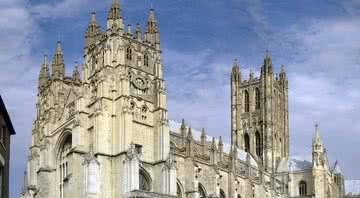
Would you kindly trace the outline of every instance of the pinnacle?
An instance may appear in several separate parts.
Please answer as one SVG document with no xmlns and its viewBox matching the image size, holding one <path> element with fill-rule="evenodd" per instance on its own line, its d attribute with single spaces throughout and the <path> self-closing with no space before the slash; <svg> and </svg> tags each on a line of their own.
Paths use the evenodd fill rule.
<svg viewBox="0 0 360 198">
<path fill-rule="evenodd" d="M 56 52 L 57 54 L 62 53 L 62 46 L 60 41 L 57 42 Z"/>
<path fill-rule="evenodd" d="M 91 14 L 91 22 L 96 22 L 96 13 L 93 11 Z"/>
</svg>

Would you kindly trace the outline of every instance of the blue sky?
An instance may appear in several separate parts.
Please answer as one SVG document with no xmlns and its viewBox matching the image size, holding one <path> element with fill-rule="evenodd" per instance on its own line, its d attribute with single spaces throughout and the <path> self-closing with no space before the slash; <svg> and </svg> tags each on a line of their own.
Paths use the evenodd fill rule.
<svg viewBox="0 0 360 198">
<path fill-rule="evenodd" d="M 230 138 L 229 74 L 234 57 L 238 59 L 242 69 L 243 78 L 247 78 L 250 68 L 258 74 L 266 49 L 270 50 L 276 70 L 284 63 L 289 79 L 289 95 L 291 150 L 292 155 L 310 155 L 312 138 L 316 121 L 320 124 L 320 132 L 331 160 L 339 160 L 346 177 L 350 179 L 360 179 L 360 153 L 360 103 L 360 2 L 355 0 L 304 0 L 300 1 L 286 0 L 271 1 L 251 0 L 152 0 L 121 0 L 125 22 L 135 25 L 138 21 L 144 27 L 152 3 L 158 18 L 161 35 L 165 74 L 167 85 L 169 116 L 177 121 L 184 117 L 194 128 L 205 127 L 210 135 Z M 51 58 L 57 41 L 62 40 L 68 74 L 70 74 L 75 61 L 82 62 L 84 35 L 92 10 L 96 10 L 98 22 L 105 28 L 106 16 L 112 0 L 101 1 L 97 0 L 0 0 L 0 92 L 6 103 L 18 134 L 12 138 L 10 183 L 11 197 L 19 197 L 31 136 L 32 123 L 34 119 L 37 88 L 37 78 L 45 50 Z"/>
</svg>

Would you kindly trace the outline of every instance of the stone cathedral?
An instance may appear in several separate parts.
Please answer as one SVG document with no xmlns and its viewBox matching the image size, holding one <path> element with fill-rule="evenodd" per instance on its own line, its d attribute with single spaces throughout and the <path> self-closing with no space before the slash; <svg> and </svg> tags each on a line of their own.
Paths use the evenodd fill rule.
<svg viewBox="0 0 360 198">
<path fill-rule="evenodd" d="M 205 129 L 193 130 L 185 120 L 178 122 L 168 119 L 166 85 L 163 76 L 162 51 L 160 45 L 160 34 L 156 17 L 152 8 L 147 20 L 146 29 L 143 34 L 139 23 L 133 32 L 131 25 L 125 27 L 119 0 L 114 0 L 108 14 L 106 31 L 101 30 L 93 12 L 85 36 L 84 62 L 81 66 L 81 76 L 76 63 L 71 77 L 66 75 L 62 46 L 58 41 L 51 66 L 45 55 L 41 68 L 38 85 L 37 114 L 32 131 L 32 138 L 24 183 L 22 198 L 148 198 L 152 197 L 173 198 L 287 198 L 291 197 L 342 198 L 344 193 L 344 178 L 338 163 L 330 165 L 317 126 L 314 133 L 312 157 L 289 157 L 288 81 L 284 67 L 276 75 L 269 52 L 265 56 L 260 76 L 256 78 L 251 71 L 248 79 L 243 79 L 240 66 L 235 62 L 230 72 L 231 95 L 231 143 L 224 142 L 222 137 L 214 138 L 207 135 Z"/>
</svg>

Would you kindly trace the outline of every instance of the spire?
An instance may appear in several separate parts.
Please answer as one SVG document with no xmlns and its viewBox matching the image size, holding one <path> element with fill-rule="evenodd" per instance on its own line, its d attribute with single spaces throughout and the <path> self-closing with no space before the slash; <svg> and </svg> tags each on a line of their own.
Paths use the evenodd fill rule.
<svg viewBox="0 0 360 198">
<path fill-rule="evenodd" d="M 86 48 L 90 47 L 95 44 L 95 43 L 101 34 L 100 27 L 97 23 L 96 19 L 96 15 L 95 12 L 92 12 L 91 15 L 91 19 L 88 25 L 87 32 L 86 30 L 85 37 L 85 46 Z"/>
<path fill-rule="evenodd" d="M 190 126 L 188 130 L 188 135 L 187 136 L 188 140 L 193 140 L 192 130 Z"/>
<path fill-rule="evenodd" d="M 131 24 L 128 24 L 127 29 L 128 36 L 129 34 L 131 37 L 132 33 L 132 28 Z"/>
<path fill-rule="evenodd" d="M 109 11 L 107 21 L 107 28 L 108 30 L 112 29 L 116 31 L 117 29 L 121 29 L 122 30 L 124 28 L 123 19 L 121 12 L 121 7 L 119 1 L 120 0 L 114 0 L 112 6 Z"/>
<path fill-rule="evenodd" d="M 215 150 L 217 149 L 215 139 L 213 136 L 211 147 L 214 151 Z"/>
<path fill-rule="evenodd" d="M 201 133 L 201 143 L 204 144 L 206 143 L 206 133 L 204 128 L 202 128 Z"/>
<path fill-rule="evenodd" d="M 321 139 L 319 133 L 319 126 L 316 122 L 315 129 L 315 133 L 314 142 L 320 142 L 321 144 Z"/>
<path fill-rule="evenodd" d="M 234 63 L 232 69 L 232 73 L 235 74 L 239 74 L 240 70 L 238 63 L 238 60 L 236 59 L 234 59 Z"/>
<path fill-rule="evenodd" d="M 254 72 L 251 70 L 250 69 L 249 76 L 249 81 L 255 80 L 254 79 Z"/>
<path fill-rule="evenodd" d="M 52 66 L 52 78 L 55 79 L 63 79 L 65 75 L 65 67 L 63 54 L 61 42 L 59 41 L 57 42 L 56 51 L 53 59 Z"/>
<path fill-rule="evenodd" d="M 39 83 L 38 87 L 41 88 L 43 88 L 46 84 L 50 78 L 49 67 L 48 63 L 47 62 L 47 56 L 48 55 L 44 54 L 44 60 L 42 65 L 41 68 L 39 76 L 39 80 L 38 84 Z"/>
<path fill-rule="evenodd" d="M 78 64 L 76 61 L 75 64 L 73 72 L 72 78 L 75 83 L 80 83 L 81 82 L 80 77 L 80 75 L 78 69 Z"/>
<path fill-rule="evenodd" d="M 122 19 L 121 9 L 120 5 L 119 0 L 114 0 L 112 6 L 109 11 L 107 20 L 113 20 Z"/>
<path fill-rule="evenodd" d="M 160 44 L 160 34 L 158 30 L 158 26 L 156 17 L 155 16 L 154 10 L 152 7 L 150 10 L 150 14 L 147 21 L 147 26 L 145 34 L 145 41 L 146 41 L 153 44 Z"/>
<path fill-rule="evenodd" d="M 280 79 L 281 80 L 286 80 L 286 73 L 284 67 L 284 65 L 281 65 Z"/>
<path fill-rule="evenodd" d="M 267 48 L 266 53 L 266 55 L 264 60 L 264 64 L 262 68 L 262 72 L 273 73 L 273 68 L 272 59 L 270 53 L 270 52 Z"/>
<path fill-rule="evenodd" d="M 142 36 L 141 27 L 139 23 L 136 24 L 135 39 L 140 40 L 142 39 Z"/>
</svg>

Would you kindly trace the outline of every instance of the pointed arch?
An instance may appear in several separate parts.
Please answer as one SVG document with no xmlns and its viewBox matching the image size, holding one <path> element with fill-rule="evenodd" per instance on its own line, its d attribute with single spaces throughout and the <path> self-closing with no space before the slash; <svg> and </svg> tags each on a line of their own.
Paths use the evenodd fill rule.
<svg viewBox="0 0 360 198">
<path fill-rule="evenodd" d="M 256 154 L 259 158 L 260 157 L 262 156 L 262 140 L 261 135 L 259 131 L 256 131 L 255 134 L 255 138 Z"/>
<path fill-rule="evenodd" d="M 152 182 L 150 174 L 143 168 L 140 168 L 139 173 L 139 189 L 143 191 L 151 191 L 151 184 Z"/>
<path fill-rule="evenodd" d="M 307 195 L 307 183 L 304 181 L 300 181 L 299 186 L 299 195 Z"/>
<path fill-rule="evenodd" d="M 206 198 L 207 197 L 206 192 L 206 191 L 203 185 L 199 183 L 198 186 L 198 188 L 199 198 Z"/>
<path fill-rule="evenodd" d="M 256 96 L 255 97 L 256 105 L 255 106 L 256 110 L 259 110 L 260 108 L 260 96 L 261 98 L 260 89 L 258 88 L 256 88 L 255 91 Z"/>
<path fill-rule="evenodd" d="M 225 192 L 221 189 L 220 190 L 220 198 L 226 198 Z"/>
<path fill-rule="evenodd" d="M 126 50 L 126 59 L 128 60 L 132 60 L 132 49 L 129 45 Z"/>
<path fill-rule="evenodd" d="M 58 187 L 59 185 L 59 193 L 60 198 L 63 198 L 66 190 L 65 188 L 66 184 L 66 178 L 68 178 L 69 172 L 70 174 L 69 167 L 70 167 L 68 158 L 68 154 L 69 154 L 72 147 L 72 137 L 71 133 L 67 133 L 61 137 L 61 143 L 59 146 L 59 151 L 57 157 L 57 172 L 59 180 Z"/>
<path fill-rule="evenodd" d="M 183 187 L 180 181 L 178 179 L 177 184 L 177 197 L 180 198 L 183 196 L 183 191 L 184 193 Z"/>
<path fill-rule="evenodd" d="M 146 52 L 144 55 L 144 66 L 147 67 L 149 66 L 149 56 Z"/>
<path fill-rule="evenodd" d="M 245 152 L 250 152 L 250 137 L 248 133 L 245 133 L 244 138 L 244 142 Z"/>
<path fill-rule="evenodd" d="M 250 98 L 249 93 L 246 89 L 244 92 L 244 103 L 245 107 L 244 105 L 245 111 L 245 112 L 249 112 L 250 110 Z"/>
</svg>

